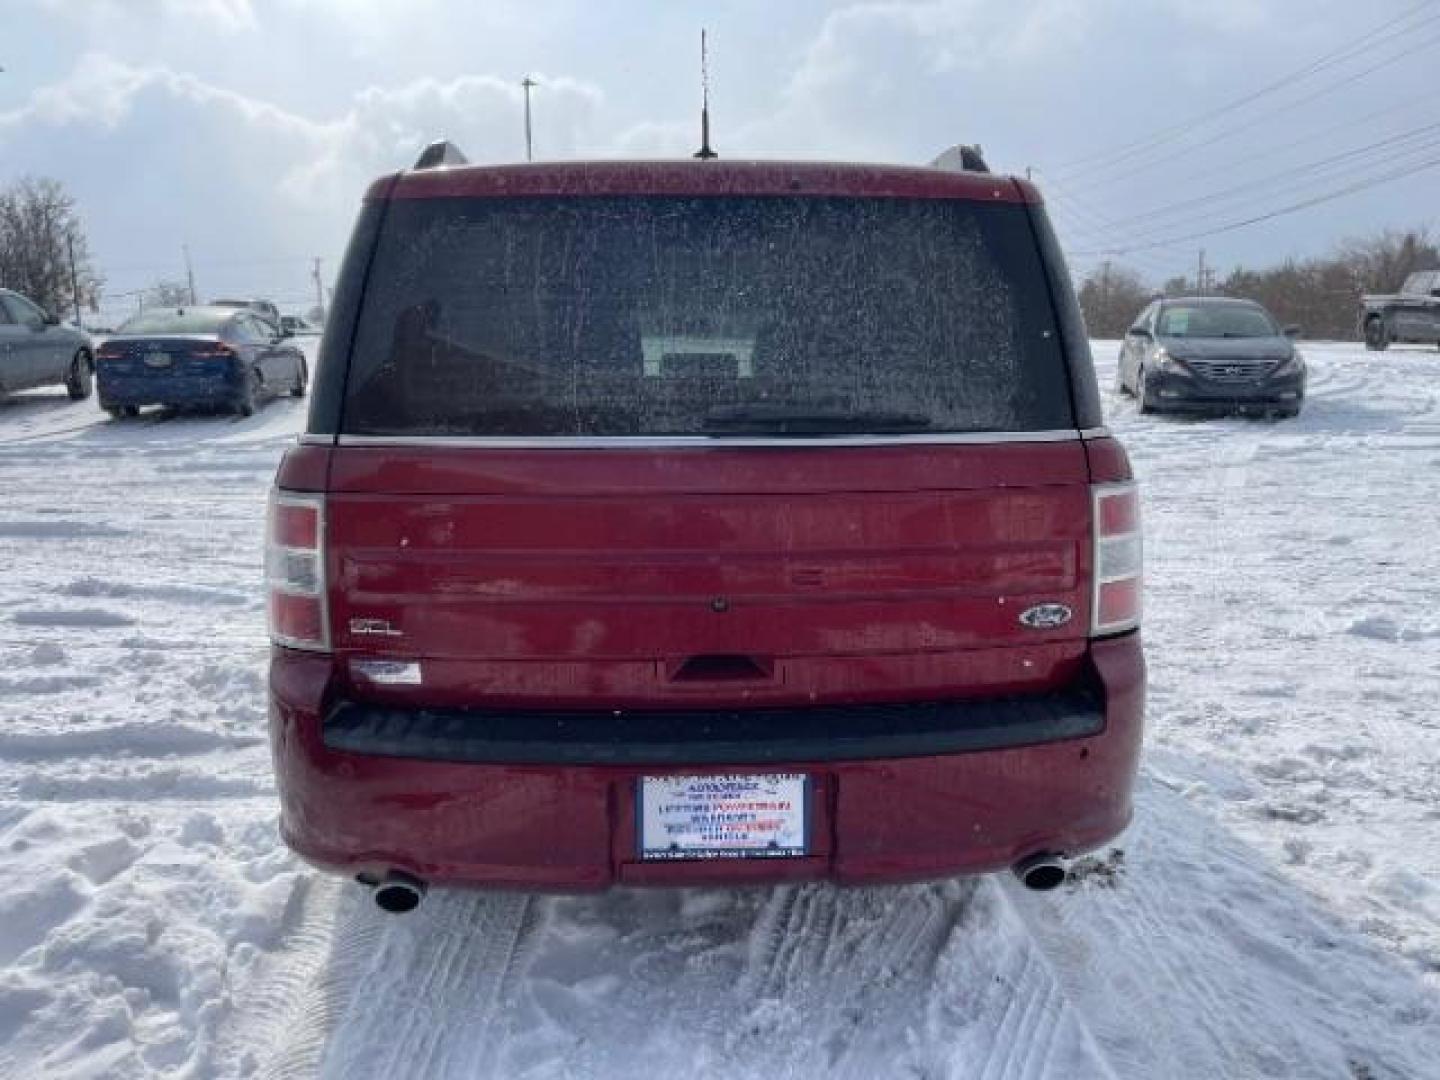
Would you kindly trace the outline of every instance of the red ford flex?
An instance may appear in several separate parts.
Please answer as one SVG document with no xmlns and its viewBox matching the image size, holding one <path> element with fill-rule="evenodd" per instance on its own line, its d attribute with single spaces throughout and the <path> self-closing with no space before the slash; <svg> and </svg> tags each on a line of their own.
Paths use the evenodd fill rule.
<svg viewBox="0 0 1440 1080">
<path fill-rule="evenodd" d="M 382 907 L 413 908 L 427 883 L 566 891 L 612 886 L 795 881 L 891 882 L 1013 867 L 1035 888 L 1060 882 L 1065 858 L 1108 841 L 1127 824 L 1143 724 L 1139 511 L 1126 454 L 1104 429 L 1087 340 L 1067 273 L 1035 187 L 979 168 L 691 161 L 472 166 L 439 143 L 416 166 L 371 187 L 353 233 L 321 351 L 307 430 L 280 466 L 270 513 L 267 566 L 273 644 L 270 713 L 285 840 L 309 861 L 373 884 Z"/>
</svg>

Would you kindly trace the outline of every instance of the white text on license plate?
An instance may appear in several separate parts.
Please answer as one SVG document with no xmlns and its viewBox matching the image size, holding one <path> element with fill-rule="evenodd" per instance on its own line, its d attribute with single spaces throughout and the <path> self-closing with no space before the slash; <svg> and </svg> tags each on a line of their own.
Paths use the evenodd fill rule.
<svg viewBox="0 0 1440 1080">
<path fill-rule="evenodd" d="M 643 777 L 637 783 L 639 847 L 641 860 L 801 857 L 808 853 L 809 778 L 802 774 Z"/>
</svg>

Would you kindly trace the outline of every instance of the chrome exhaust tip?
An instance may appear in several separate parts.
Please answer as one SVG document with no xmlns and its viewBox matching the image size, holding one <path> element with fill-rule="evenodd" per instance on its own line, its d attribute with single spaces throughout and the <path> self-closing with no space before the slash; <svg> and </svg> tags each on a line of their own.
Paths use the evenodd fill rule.
<svg viewBox="0 0 1440 1080">
<path fill-rule="evenodd" d="M 1060 857 L 1044 853 L 1038 853 L 1018 862 L 1012 867 L 1012 871 L 1025 887 L 1034 891 L 1050 891 L 1063 884 L 1067 875 L 1066 865 Z"/>
<path fill-rule="evenodd" d="M 401 872 L 391 872 L 375 886 L 373 895 L 376 905 L 388 913 L 397 915 L 412 912 L 419 906 L 425 895 L 427 887 L 423 881 Z"/>
</svg>

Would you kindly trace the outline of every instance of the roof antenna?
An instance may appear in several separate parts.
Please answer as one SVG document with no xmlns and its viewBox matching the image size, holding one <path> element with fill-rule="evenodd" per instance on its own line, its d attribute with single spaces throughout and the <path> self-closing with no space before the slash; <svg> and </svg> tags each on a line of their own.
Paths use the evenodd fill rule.
<svg viewBox="0 0 1440 1080">
<path fill-rule="evenodd" d="M 706 31 L 702 28 L 701 35 L 702 114 L 701 120 L 702 128 L 702 144 L 700 150 L 693 155 L 695 159 L 710 160 L 719 156 L 711 147 L 710 142 L 708 105 L 708 72 L 706 38 Z"/>
</svg>

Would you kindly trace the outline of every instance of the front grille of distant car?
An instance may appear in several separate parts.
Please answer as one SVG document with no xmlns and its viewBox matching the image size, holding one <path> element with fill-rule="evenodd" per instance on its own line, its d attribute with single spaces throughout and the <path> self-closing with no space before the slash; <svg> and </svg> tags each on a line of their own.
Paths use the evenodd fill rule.
<svg viewBox="0 0 1440 1080">
<path fill-rule="evenodd" d="M 1235 360 L 1231 361 L 1210 361 L 1188 360 L 1184 363 L 1200 377 L 1213 382 L 1232 384 L 1249 383 L 1257 381 L 1268 375 L 1278 364 L 1274 361 Z"/>
</svg>

